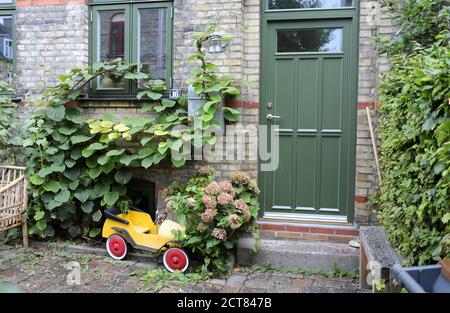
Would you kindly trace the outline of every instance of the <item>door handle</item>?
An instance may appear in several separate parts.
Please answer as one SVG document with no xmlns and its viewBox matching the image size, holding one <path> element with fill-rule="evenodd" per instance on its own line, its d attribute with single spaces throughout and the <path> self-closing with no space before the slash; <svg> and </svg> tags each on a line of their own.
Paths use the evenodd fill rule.
<svg viewBox="0 0 450 313">
<path fill-rule="evenodd" d="M 271 114 L 268 114 L 267 117 L 268 120 L 279 119 L 283 118 L 280 116 L 275 116 Z"/>
</svg>

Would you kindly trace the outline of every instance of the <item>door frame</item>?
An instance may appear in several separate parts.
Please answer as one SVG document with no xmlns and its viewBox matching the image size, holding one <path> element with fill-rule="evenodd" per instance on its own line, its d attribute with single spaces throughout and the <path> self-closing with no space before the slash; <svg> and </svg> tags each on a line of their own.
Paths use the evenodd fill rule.
<svg viewBox="0 0 450 313">
<path fill-rule="evenodd" d="M 260 49 L 260 106 L 259 115 L 260 125 L 265 124 L 267 112 L 266 73 L 268 66 L 268 39 L 269 41 L 268 31 L 270 22 L 288 21 L 305 21 L 309 20 L 320 21 L 342 19 L 351 19 L 351 39 L 350 60 L 351 64 L 350 95 L 350 100 L 353 107 L 351 111 L 349 130 L 349 156 L 348 163 L 349 173 L 347 184 L 347 220 L 337 220 L 326 216 L 314 215 L 308 216 L 301 214 L 286 214 L 284 218 L 282 216 L 276 217 L 276 219 L 301 220 L 328 222 L 346 222 L 353 223 L 355 218 L 355 199 L 356 177 L 356 154 L 357 132 L 358 71 L 359 59 L 359 29 L 360 1 L 354 0 L 354 7 L 350 8 L 322 9 L 267 10 L 268 0 L 260 0 L 261 9 L 260 38 L 261 38 Z M 265 190 L 265 176 L 260 170 L 257 177 L 262 191 Z M 262 209 L 260 212 L 260 217 L 264 217 L 266 209 L 263 195 L 260 195 L 260 202 Z M 267 218 L 275 219 L 269 214 Z"/>
</svg>

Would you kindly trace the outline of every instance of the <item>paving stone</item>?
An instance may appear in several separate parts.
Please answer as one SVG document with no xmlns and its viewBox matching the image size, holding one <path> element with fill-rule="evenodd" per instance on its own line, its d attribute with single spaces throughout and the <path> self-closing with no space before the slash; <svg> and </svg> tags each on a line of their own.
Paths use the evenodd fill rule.
<svg viewBox="0 0 450 313">
<path fill-rule="evenodd" d="M 154 283 L 147 283 L 141 280 L 143 274 L 150 268 L 163 268 L 157 264 L 140 263 L 135 261 L 121 262 L 114 261 L 108 258 L 79 254 L 73 255 L 54 249 L 49 252 L 47 248 L 34 249 L 33 254 L 13 249 L 4 256 L 13 265 L 6 268 L 0 268 L 0 275 L 5 282 L 9 282 L 17 285 L 26 292 L 48 292 L 52 293 L 69 292 L 83 293 L 128 292 L 155 292 L 152 287 Z M 351 293 L 364 292 L 360 290 L 356 281 L 345 278 L 328 278 L 321 276 L 308 276 L 270 271 L 264 273 L 258 272 L 247 273 L 247 272 L 234 271 L 229 277 L 212 279 L 208 281 L 184 285 L 178 281 L 166 282 L 160 293 L 220 293 L 293 293 L 312 292 L 316 293 L 341 292 Z M 70 261 L 79 262 L 81 267 L 81 286 L 69 286 L 66 281 L 69 270 L 64 267 Z"/>
<path fill-rule="evenodd" d="M 243 284 L 247 278 L 248 277 L 244 275 L 240 275 L 233 273 L 228 279 L 226 283 L 227 286 L 239 286 L 243 285 Z"/>
</svg>

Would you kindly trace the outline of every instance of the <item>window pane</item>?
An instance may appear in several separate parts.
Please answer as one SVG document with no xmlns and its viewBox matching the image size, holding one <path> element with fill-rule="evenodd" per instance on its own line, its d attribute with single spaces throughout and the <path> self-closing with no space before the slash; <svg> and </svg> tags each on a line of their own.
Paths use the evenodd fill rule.
<svg viewBox="0 0 450 313">
<path fill-rule="evenodd" d="M 277 30 L 277 51 L 281 53 L 296 52 L 343 52 L 343 28 L 325 28 L 323 29 L 308 29 L 286 30 Z"/>
<path fill-rule="evenodd" d="M 11 4 L 14 2 L 11 0 L 0 0 L 0 4 Z"/>
<path fill-rule="evenodd" d="M 11 84 L 13 81 L 13 63 L 14 54 L 13 46 L 14 48 L 13 37 L 13 17 L 10 15 L 6 15 L 4 16 L 0 16 L 0 79 L 6 81 Z"/>
<path fill-rule="evenodd" d="M 109 11 L 103 11 L 99 12 L 99 23 L 98 27 L 99 31 L 98 61 L 104 61 L 119 59 L 124 59 L 125 51 L 125 14 L 124 10 L 111 10 Z M 100 79 L 99 87 L 103 89 L 113 89 L 122 88 L 126 85 L 123 80 L 112 75 L 104 76 Z"/>
<path fill-rule="evenodd" d="M 138 28 L 139 32 L 137 36 L 138 38 L 138 62 L 141 67 L 141 71 L 150 74 L 151 77 L 155 79 L 165 79 L 166 75 L 166 58 L 167 54 L 166 47 L 166 8 L 160 8 L 158 9 L 139 9 Z"/>
<path fill-rule="evenodd" d="M 273 10 L 280 9 L 298 9 L 319 8 L 333 8 L 348 7 L 352 7 L 353 0 L 269 0 L 269 9 Z"/>
</svg>

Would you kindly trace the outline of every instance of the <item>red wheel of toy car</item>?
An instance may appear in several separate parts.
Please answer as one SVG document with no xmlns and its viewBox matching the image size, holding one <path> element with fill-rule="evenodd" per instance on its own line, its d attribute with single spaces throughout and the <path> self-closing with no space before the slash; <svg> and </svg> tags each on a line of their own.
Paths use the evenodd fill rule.
<svg viewBox="0 0 450 313">
<path fill-rule="evenodd" d="M 127 252 L 127 244 L 126 242 L 121 236 L 117 235 L 111 235 L 107 240 L 106 245 L 107 251 L 110 257 L 114 259 L 119 260 L 123 259 L 126 256 Z"/>
<path fill-rule="evenodd" d="M 189 259 L 186 253 L 186 252 L 181 249 L 177 248 L 170 248 L 164 253 L 163 257 L 163 261 L 164 265 L 168 271 L 173 272 L 177 270 L 183 272 L 188 268 L 189 264 Z"/>
</svg>

